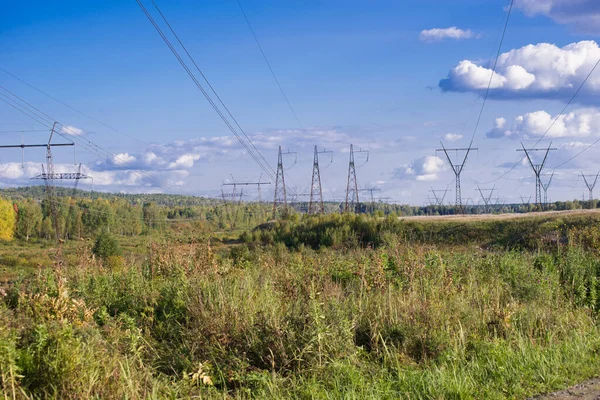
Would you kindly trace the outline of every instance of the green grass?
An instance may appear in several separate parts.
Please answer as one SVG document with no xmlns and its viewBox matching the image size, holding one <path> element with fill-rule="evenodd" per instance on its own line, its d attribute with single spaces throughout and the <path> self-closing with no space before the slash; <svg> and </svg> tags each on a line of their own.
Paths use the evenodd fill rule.
<svg viewBox="0 0 600 400">
<path fill-rule="evenodd" d="M 67 243 L 64 264 L 41 269 L 14 281 L 0 296 L 0 393 L 10 398 L 200 398 L 470 399 L 523 398 L 590 378 L 600 369 L 600 331 L 598 324 L 600 261 L 595 249 L 594 233 L 581 226 L 569 234 L 571 239 L 544 251 L 483 250 L 475 245 L 435 245 L 403 241 L 403 236 L 388 235 L 375 249 L 352 246 L 312 249 L 298 245 L 294 251 L 279 243 L 265 248 L 243 245 L 215 248 L 204 241 L 170 239 L 150 244 L 130 238 L 123 242 L 124 260 L 104 263 L 91 255 L 92 242 Z M 38 258 L 44 244 L 30 243 L 14 253 Z M 0 246 L 0 261 L 9 254 L 12 245 Z"/>
</svg>

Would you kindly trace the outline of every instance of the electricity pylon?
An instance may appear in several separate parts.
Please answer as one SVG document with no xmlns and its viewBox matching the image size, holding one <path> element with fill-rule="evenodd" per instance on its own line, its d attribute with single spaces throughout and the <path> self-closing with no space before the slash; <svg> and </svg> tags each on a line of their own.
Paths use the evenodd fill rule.
<svg viewBox="0 0 600 400">
<path fill-rule="evenodd" d="M 460 177 L 463 170 L 469 154 L 473 150 L 477 151 L 479 149 L 471 147 L 463 148 L 446 149 L 440 141 L 442 148 L 440 149 L 436 149 L 436 152 L 442 151 L 445 153 L 447 160 L 451 167 L 455 175 L 456 190 L 455 197 L 455 205 L 458 213 L 464 213 L 464 208 L 462 204 L 461 189 Z M 457 155 L 460 152 L 465 152 L 465 156 L 459 164 L 454 164 L 451 158 L 448 153 L 448 151 L 455 151 Z"/>
<path fill-rule="evenodd" d="M 221 189 L 222 196 L 226 219 L 229 221 L 231 230 L 235 229 L 237 222 L 237 218 L 239 214 L 239 210 L 241 206 L 244 194 L 242 189 L 239 194 L 237 193 L 235 187 L 231 193 L 224 193 L 223 189 Z M 228 207 L 228 198 L 232 199 L 231 203 L 233 210 Z"/>
<path fill-rule="evenodd" d="M 76 145 L 72 142 L 66 143 L 52 143 L 53 136 L 56 130 L 57 122 L 54 122 L 47 144 L 31 144 L 9 145 L 0 145 L 0 148 L 21 148 L 23 152 L 25 148 L 29 148 L 42 147 L 46 148 L 46 170 L 42 165 L 42 174 L 33 178 L 36 179 L 43 179 L 45 183 L 45 196 L 50 212 L 50 217 L 52 221 L 57 241 L 61 241 L 60 226 L 58 219 L 58 207 L 54 184 L 54 180 L 73 179 L 82 179 L 87 177 L 80 172 L 73 174 L 68 173 L 64 174 L 56 174 L 54 171 L 54 163 L 51 148 L 53 147 L 72 146 Z"/>
<path fill-rule="evenodd" d="M 333 161 L 333 152 L 324 150 L 320 152 L 315 144 L 314 149 L 314 153 L 312 174 L 312 178 L 308 211 L 309 214 L 316 214 L 314 213 L 323 214 L 324 212 L 324 208 L 322 190 L 321 179 L 319 165 L 319 154 L 331 153 L 331 158 Z"/>
<path fill-rule="evenodd" d="M 387 196 L 383 197 L 380 197 L 376 200 L 379 200 L 377 201 L 384 204 L 384 211 L 385 215 L 389 214 L 390 205 L 389 202 L 394 200 L 392 199 L 394 198 Z"/>
<path fill-rule="evenodd" d="M 443 203 L 446 195 L 449 190 L 448 188 L 444 189 L 438 189 L 438 190 L 431 188 L 430 192 L 433 194 L 435 201 L 432 205 L 443 206 Z M 442 192 L 441 196 L 437 194 Z"/>
<path fill-rule="evenodd" d="M 476 189 L 480 194 L 485 206 L 484 212 L 488 212 L 491 210 L 490 209 L 489 205 L 492 198 L 493 193 L 496 189 L 495 190 L 495 184 L 494 187 L 490 189 L 481 189 L 478 184 Z M 483 194 L 485 193 L 483 192 L 490 192 L 487 196 Z"/>
<path fill-rule="evenodd" d="M 534 172 L 536 179 L 536 183 L 535 202 L 540 211 L 544 210 L 543 209 L 542 200 L 542 194 L 543 186 L 541 180 L 541 173 L 543 169 L 548 156 L 549 151 L 553 150 L 557 150 L 557 148 L 551 148 L 551 142 L 548 148 L 536 148 L 526 149 L 521 142 L 522 148 L 516 150 L 525 152 L 527 158 Z M 544 157 L 540 164 L 534 164 L 530 155 L 532 151 L 545 151 Z"/>
<path fill-rule="evenodd" d="M 548 200 L 548 189 L 552 181 L 554 174 L 554 170 L 550 175 L 550 176 L 549 180 L 545 183 L 540 180 L 541 181 L 542 189 L 544 193 L 544 204 L 547 208 Z"/>
<path fill-rule="evenodd" d="M 595 175 L 588 175 L 586 176 L 582 171 L 581 175 L 584 180 L 584 181 L 589 192 L 589 201 L 591 202 L 593 199 L 593 190 L 596 184 L 599 174 L 600 176 L 600 171 Z M 593 183 L 592 180 L 588 181 L 587 177 L 592 178 L 593 176 Z"/>
<path fill-rule="evenodd" d="M 283 208 L 282 212 L 285 214 L 287 213 L 287 199 L 284 172 L 282 154 L 282 149 L 279 145 L 278 152 L 278 158 L 276 178 L 274 195 L 273 210 L 273 218 L 276 218 L 278 208 Z"/>
<path fill-rule="evenodd" d="M 261 180 L 262 174 L 259 178 L 258 182 L 249 181 L 241 182 L 237 182 L 233 179 L 233 175 L 232 178 L 232 182 L 224 183 L 221 185 L 226 186 L 233 186 L 233 191 L 235 194 L 237 186 L 257 186 L 258 196 L 258 202 L 261 203 L 262 201 L 261 190 L 261 186 L 264 185 L 269 185 L 272 183 L 270 182 L 261 182 Z"/>
<path fill-rule="evenodd" d="M 364 188 L 366 189 L 361 189 L 358 191 L 370 192 L 370 208 L 372 213 L 374 210 L 374 194 L 372 194 L 376 191 L 380 192 L 382 190 L 378 188 Z"/>
<path fill-rule="evenodd" d="M 356 212 L 357 207 L 359 203 L 358 186 L 356 175 L 355 159 L 354 154 L 355 153 L 353 145 L 351 143 L 350 148 L 348 175 L 344 212 L 349 212 L 352 208 L 352 212 Z M 360 153 L 362 152 L 367 153 L 367 162 L 368 160 L 368 150 L 359 149 L 356 153 Z"/>
</svg>

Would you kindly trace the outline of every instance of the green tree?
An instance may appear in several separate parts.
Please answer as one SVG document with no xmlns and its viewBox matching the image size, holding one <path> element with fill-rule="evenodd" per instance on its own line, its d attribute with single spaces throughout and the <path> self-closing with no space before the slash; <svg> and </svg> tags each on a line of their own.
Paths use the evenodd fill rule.
<svg viewBox="0 0 600 400">
<path fill-rule="evenodd" d="M 88 234 L 94 234 L 105 229 L 109 229 L 114 226 L 115 218 L 114 207 L 110 200 L 98 198 L 89 204 L 82 217 L 82 221 Z"/>
<path fill-rule="evenodd" d="M 143 217 L 145 225 L 149 229 L 155 229 L 160 230 L 165 228 L 166 222 L 166 217 L 167 213 L 164 207 L 161 207 L 154 203 L 145 203 L 143 207 Z"/>
<path fill-rule="evenodd" d="M 26 199 L 26 200 L 17 204 L 17 208 L 16 237 L 23 238 L 28 241 L 31 236 L 37 236 L 40 234 L 42 222 L 42 210 L 39 204 L 31 199 Z"/>
<path fill-rule="evenodd" d="M 114 256 L 119 256 L 123 253 L 116 238 L 112 234 L 107 231 L 102 231 L 97 237 L 94 246 L 92 250 L 95 255 L 103 259 L 107 259 Z"/>
</svg>

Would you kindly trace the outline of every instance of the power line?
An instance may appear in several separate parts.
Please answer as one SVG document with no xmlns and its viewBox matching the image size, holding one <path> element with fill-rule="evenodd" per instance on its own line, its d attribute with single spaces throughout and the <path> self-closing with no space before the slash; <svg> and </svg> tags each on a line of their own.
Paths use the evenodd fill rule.
<svg viewBox="0 0 600 400">
<path fill-rule="evenodd" d="M 537 140 L 533 147 L 537 146 L 542 139 L 546 136 L 558 120 L 564 113 L 577 96 L 592 74 L 600 63 L 600 57 L 590 71 L 566 104 L 560 112 L 553 120 L 542 136 Z M 552 169 L 556 169 L 564 165 L 592 147 L 600 141 L 600 138 L 588 146 L 572 157 L 552 168 Z M 514 164 L 511 168 L 495 179 L 488 182 L 484 182 L 484 184 L 487 184 L 495 182 L 503 178 L 507 175 L 519 165 L 526 157 L 524 155 L 519 161 Z"/>
<path fill-rule="evenodd" d="M 0 66 L 0 71 L 1 71 L 8 75 L 33 89 L 47 97 L 53 100 L 77 113 L 107 128 L 115 132 L 137 141 L 144 144 L 148 144 L 149 143 L 140 139 L 128 134 L 109 125 L 64 102 L 59 99 L 40 89 L 3 68 Z"/>
<path fill-rule="evenodd" d="M 244 18 L 255 41 L 275 81 L 281 93 L 294 117 L 298 123 L 304 133 L 306 134 L 306 130 L 304 126 L 300 120 L 289 99 L 284 90 L 268 59 L 258 38 L 241 4 L 240 0 L 236 0 L 239 7 Z"/>
<path fill-rule="evenodd" d="M 212 98 L 196 77 L 162 30 L 140 0 L 136 0 L 139 6 L 160 36 L 197 87 L 202 93 L 213 109 L 219 116 L 228 128 L 234 135 L 261 169 L 274 181 L 274 171 L 239 125 L 222 101 L 210 84 L 209 86 L 230 117 L 238 127 L 246 139 L 248 143 L 243 139 Z M 153 4 L 165 22 L 176 39 L 206 82 L 208 81 L 169 23 L 153 0 Z M 252 150 L 251 145 L 257 153 Z"/>
<path fill-rule="evenodd" d="M 530 165 L 534 172 L 536 179 L 536 189 L 535 196 L 536 206 L 538 206 L 540 211 L 543 211 L 543 204 L 545 201 L 542 197 L 542 190 L 546 193 L 552 179 L 552 176 L 546 185 L 543 185 L 541 179 L 541 173 L 544 167 L 547 160 L 548 155 L 551 150 L 557 150 L 557 148 L 552 148 L 551 144 L 546 148 L 531 148 L 527 149 L 521 142 L 522 148 L 516 150 L 525 152 L 525 156 L 528 160 Z M 541 151 L 545 152 L 543 159 L 538 165 L 534 163 L 530 154 L 535 151 Z"/>
<path fill-rule="evenodd" d="M 478 149 L 470 146 L 466 148 L 462 148 L 446 149 L 441 141 L 440 143 L 442 147 L 441 149 L 436 149 L 436 153 L 437 152 L 443 151 L 447 158 L 447 160 L 453 171 L 455 175 L 456 190 L 455 195 L 455 204 L 457 213 L 464 213 L 464 208 L 462 203 L 461 190 L 461 183 L 460 178 L 469 154 L 473 150 L 478 151 Z M 465 155 L 463 159 L 459 164 L 455 164 L 448 153 L 448 151 L 455 151 L 458 155 L 458 152 L 465 152 Z"/>
<path fill-rule="evenodd" d="M 4 96 L 5 98 L 0 97 L 0 101 L 2 101 L 44 126 L 53 126 L 55 119 L 15 94 L 0 86 L 0 96 Z M 69 127 L 61 123 L 56 123 L 61 129 L 56 131 L 57 134 L 70 141 L 75 142 L 87 150 L 103 158 L 111 158 L 116 162 L 126 166 L 126 160 L 122 160 L 123 156 L 117 155 L 80 136 Z M 179 188 L 171 185 L 160 182 L 156 177 L 151 174 L 144 171 L 131 170 L 130 172 L 135 175 L 153 180 L 159 187 L 163 188 L 167 186 L 171 187 L 175 190 L 179 190 Z M 2 90 L 7 91 L 11 96 L 2 93 Z"/>
<path fill-rule="evenodd" d="M 499 58 L 506 32 L 511 13 L 513 6 L 514 0 L 511 0 L 508 10 L 502 34 L 495 59 L 490 77 L 483 100 L 474 129 L 470 142 L 469 147 L 471 147 L 473 143 L 476 132 L 480 123 L 489 93 L 494 75 L 496 70 L 497 64 Z"/>
<path fill-rule="evenodd" d="M 151 0 L 154 6 L 167 26 L 178 42 L 184 51 L 204 80 L 212 92 L 239 129 L 255 151 L 257 152 L 261 159 L 264 164 L 274 172 L 270 166 L 270 165 L 247 135 L 229 109 L 225 104 L 203 72 L 199 67 L 194 59 L 188 51 L 186 47 L 180 39 L 154 0 Z"/>
</svg>

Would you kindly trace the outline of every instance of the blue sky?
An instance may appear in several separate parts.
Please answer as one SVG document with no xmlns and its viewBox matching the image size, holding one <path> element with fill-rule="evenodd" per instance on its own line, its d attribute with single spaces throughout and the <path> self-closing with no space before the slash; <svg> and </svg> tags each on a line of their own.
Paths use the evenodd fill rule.
<svg viewBox="0 0 600 400">
<path fill-rule="evenodd" d="M 277 145 L 299 152 L 297 165 L 288 157 L 287 182 L 303 194 L 310 183 L 313 145 L 336 151 L 332 165 L 323 159 L 323 183 L 325 199 L 344 197 L 349 142 L 371 151 L 369 161 L 357 170 L 360 187 L 381 187 L 380 194 L 401 203 L 423 204 L 430 188 L 453 187 L 453 175 L 442 159 L 435 158 L 440 139 L 451 148 L 468 146 L 481 104 L 481 81 L 487 83 L 506 14 L 507 0 L 422 1 L 296 1 L 276 2 L 240 0 L 270 61 L 306 132 L 302 131 L 285 102 L 258 49 L 235 0 L 211 2 L 183 1 L 157 2 L 223 100 L 267 160 L 275 166 Z M 119 162 L 78 148 L 75 157 L 94 178 L 95 190 L 168 192 L 201 195 L 220 195 L 220 184 L 231 179 L 257 179 L 262 172 L 244 152 L 175 59 L 133 0 L 93 2 L 69 1 L 23 1 L 11 4 L 0 16 L 0 67 L 92 117 L 137 139 L 131 139 L 77 113 L 0 71 L 0 84 L 63 124 L 82 131 L 78 138 L 91 141 L 117 155 Z M 595 40 L 600 32 L 600 9 L 592 0 L 516 0 L 501 50 L 503 54 L 474 142 L 480 151 L 470 156 L 463 175 L 463 197 L 477 200 L 476 185 L 499 187 L 501 200 L 513 202 L 533 194 L 533 173 L 523 164 L 498 180 L 518 158 L 519 142 L 533 146 L 600 56 Z M 553 168 L 600 136 L 600 112 L 594 99 L 600 89 L 600 72 L 594 73 L 578 99 L 540 144 L 560 147 L 547 162 Z M 585 188 L 578 171 L 596 172 L 594 146 L 573 161 L 558 169 L 548 195 L 552 200 L 580 198 Z M 43 151 L 26 151 L 23 166 L 20 152 L 0 150 L 0 185 L 24 185 L 44 161 Z M 16 132 L 47 129 L 0 101 L 0 129 L 5 143 L 43 142 L 46 132 Z M 73 169 L 73 151 L 55 150 L 57 169 Z M 158 17 L 150 2 L 144 4 Z"/>
</svg>

